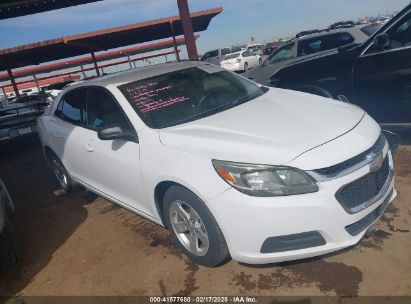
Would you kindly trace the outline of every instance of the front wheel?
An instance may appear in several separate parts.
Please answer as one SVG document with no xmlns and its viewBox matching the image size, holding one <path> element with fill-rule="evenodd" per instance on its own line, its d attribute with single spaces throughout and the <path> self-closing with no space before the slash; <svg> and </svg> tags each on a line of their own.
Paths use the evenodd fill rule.
<svg viewBox="0 0 411 304">
<path fill-rule="evenodd" d="M 245 73 L 248 69 L 248 63 L 246 63 L 248 62 L 244 63 L 244 71 Z"/>
<path fill-rule="evenodd" d="M 222 232 L 210 211 L 200 199 L 190 191 L 180 186 L 171 186 L 165 194 L 163 202 L 164 217 L 173 239 L 189 258 L 194 262 L 205 266 L 212 267 L 219 265 L 229 258 L 229 252 Z"/>
<path fill-rule="evenodd" d="M 259 64 L 260 66 L 262 62 L 262 58 L 260 58 L 259 60 Z"/>
</svg>

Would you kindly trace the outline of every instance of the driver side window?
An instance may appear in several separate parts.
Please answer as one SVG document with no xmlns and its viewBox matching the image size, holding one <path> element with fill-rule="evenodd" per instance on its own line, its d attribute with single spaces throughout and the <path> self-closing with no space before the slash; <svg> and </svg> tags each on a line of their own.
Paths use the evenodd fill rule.
<svg viewBox="0 0 411 304">
<path fill-rule="evenodd" d="M 391 45 L 391 49 L 402 47 L 409 46 L 411 45 L 411 15 L 409 15 L 407 19 L 402 24 L 401 22 L 399 26 L 394 27 L 390 34 Z"/>
<path fill-rule="evenodd" d="M 132 131 L 130 124 L 124 113 L 119 106 L 108 93 L 103 90 L 105 89 L 93 88 L 89 88 L 87 92 L 87 124 L 90 129 L 97 131 L 104 128 L 110 127 L 117 126 L 121 127 L 123 131 Z"/>
<path fill-rule="evenodd" d="M 271 64 L 282 61 L 290 59 L 294 57 L 294 43 L 284 47 L 277 52 L 270 56 L 268 60 L 269 64 Z"/>
<path fill-rule="evenodd" d="M 389 40 L 382 50 L 381 46 L 372 45 L 366 53 L 368 54 L 377 53 L 382 51 L 399 49 L 400 48 L 411 46 L 411 14 L 408 14 L 403 20 L 391 28 L 387 33 L 389 37 Z"/>
</svg>

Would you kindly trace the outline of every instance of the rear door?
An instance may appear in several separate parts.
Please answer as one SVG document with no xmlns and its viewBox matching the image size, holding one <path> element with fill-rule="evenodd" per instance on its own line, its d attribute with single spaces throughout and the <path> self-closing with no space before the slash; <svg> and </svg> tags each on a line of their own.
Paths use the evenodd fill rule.
<svg viewBox="0 0 411 304">
<path fill-rule="evenodd" d="M 411 12 L 407 12 L 401 19 L 386 30 L 386 32 L 389 36 L 389 41 L 384 48 L 378 48 L 372 43 L 358 59 L 354 67 L 353 83 L 355 98 L 355 102 L 363 108 L 381 124 L 390 127 L 411 127 Z"/>
<path fill-rule="evenodd" d="M 97 189 L 107 195 L 127 205 L 144 213 L 148 213 L 152 211 L 143 203 L 145 202 L 140 169 L 140 152 L 139 143 L 123 140 L 100 140 L 97 132 L 104 128 L 117 126 L 128 132 L 136 134 L 126 115 L 112 94 L 104 88 L 96 87 L 89 87 L 87 93 L 87 126 L 91 131 L 86 143 L 87 160 L 92 176 L 90 186 Z"/>
<path fill-rule="evenodd" d="M 85 107 L 86 88 L 78 88 L 67 92 L 60 100 L 59 104 L 54 114 L 50 119 L 53 140 L 50 141 L 51 147 L 63 163 L 70 175 L 80 180 L 87 180 L 89 175 L 87 163 L 85 156 L 84 143 L 88 136 L 88 131 L 85 127 L 86 120 Z"/>
</svg>

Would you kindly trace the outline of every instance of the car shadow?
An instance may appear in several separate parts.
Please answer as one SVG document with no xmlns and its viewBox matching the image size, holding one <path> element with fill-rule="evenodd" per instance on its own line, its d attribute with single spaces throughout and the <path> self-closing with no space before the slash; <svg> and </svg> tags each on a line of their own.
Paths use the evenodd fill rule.
<svg viewBox="0 0 411 304">
<path fill-rule="evenodd" d="M 50 262 L 54 253 L 66 242 L 81 223 L 85 221 L 88 215 L 85 206 L 95 200 L 96 196 L 86 191 L 78 191 L 68 196 L 60 189 L 46 161 L 37 137 L 28 137 L 13 143 L 0 144 L 0 176 L 6 185 L 11 195 L 15 205 L 16 211 L 12 218 L 17 235 L 20 253 L 20 260 L 14 265 L 0 275 L 0 297 L 9 298 L 19 294 Z"/>
</svg>

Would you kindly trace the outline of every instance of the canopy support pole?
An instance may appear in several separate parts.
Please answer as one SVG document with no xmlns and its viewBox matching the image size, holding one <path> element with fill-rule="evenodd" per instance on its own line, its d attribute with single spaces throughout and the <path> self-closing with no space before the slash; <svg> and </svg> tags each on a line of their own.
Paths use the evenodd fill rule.
<svg viewBox="0 0 411 304">
<path fill-rule="evenodd" d="M 15 94 L 16 97 L 20 97 L 20 94 L 16 83 L 15 80 L 14 76 L 11 69 L 9 67 L 7 70 L 9 78 L 9 80 L 10 80 L 14 90 Z"/>
<path fill-rule="evenodd" d="M 38 80 L 35 73 L 32 74 L 34 75 L 32 75 L 36 86 L 38 90 L 38 92 L 40 92 L 40 88 Z"/>
<path fill-rule="evenodd" d="M 85 72 L 83 65 L 80 65 L 80 67 L 83 77 L 83 79 L 86 79 L 87 78 Z"/>
<path fill-rule="evenodd" d="M 187 0 L 177 0 L 177 2 L 179 10 L 180 17 L 182 24 L 185 40 L 187 50 L 188 54 L 189 60 L 196 61 L 198 60 L 198 54 L 194 36 L 192 24 L 188 5 Z"/>
<path fill-rule="evenodd" d="M 91 51 L 91 54 L 95 70 L 98 77 L 100 77 L 101 76 L 98 65 L 95 55 L 93 51 Z"/>
<path fill-rule="evenodd" d="M 171 19 L 170 21 L 170 28 L 173 40 L 174 51 L 175 53 L 177 63 L 178 62 L 180 62 L 179 52 L 178 51 L 176 39 L 174 27 L 173 21 Z"/>
<path fill-rule="evenodd" d="M 130 55 L 127 55 L 128 61 L 130 67 L 130 71 L 132 68 L 132 64 L 131 60 Z"/>
</svg>

